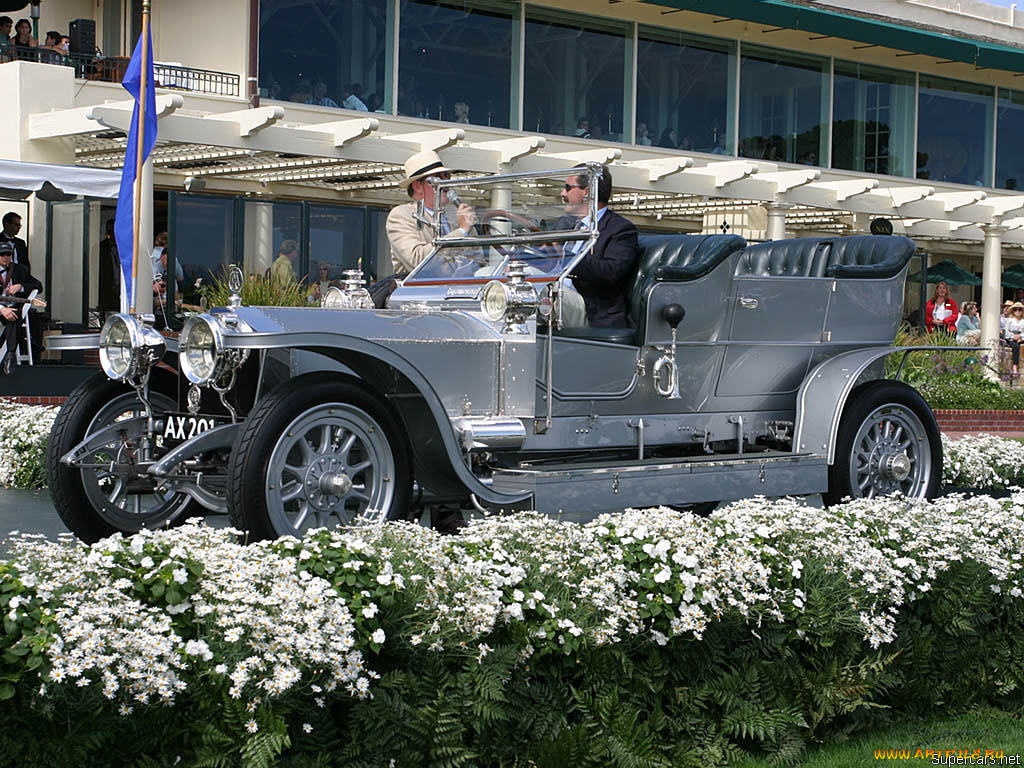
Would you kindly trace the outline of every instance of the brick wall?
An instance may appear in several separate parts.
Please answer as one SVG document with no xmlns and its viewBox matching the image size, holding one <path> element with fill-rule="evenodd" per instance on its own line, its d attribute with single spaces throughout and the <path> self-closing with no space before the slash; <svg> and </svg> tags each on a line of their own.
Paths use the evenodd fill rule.
<svg viewBox="0 0 1024 768">
<path fill-rule="evenodd" d="M 987 411 L 971 410 L 937 409 L 934 412 L 941 431 L 960 432 L 988 432 L 992 433 L 1011 432 L 1024 432 L 1024 411 L 1014 410 L 991 410 Z"/>
<path fill-rule="evenodd" d="M 62 405 L 67 398 L 64 396 L 13 396 L 2 399 L 20 404 L 35 405 Z"/>
</svg>

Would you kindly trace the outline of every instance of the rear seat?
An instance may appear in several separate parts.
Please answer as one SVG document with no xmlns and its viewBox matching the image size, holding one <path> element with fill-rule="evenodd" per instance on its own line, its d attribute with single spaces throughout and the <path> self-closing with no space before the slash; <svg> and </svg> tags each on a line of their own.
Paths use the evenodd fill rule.
<svg viewBox="0 0 1024 768">
<path fill-rule="evenodd" d="M 655 283 L 665 281 L 681 282 L 694 280 L 709 273 L 727 258 L 746 246 L 746 241 L 738 235 L 643 235 L 638 238 L 639 254 L 636 271 L 630 280 L 626 297 L 628 313 L 636 328 L 603 328 L 586 327 L 561 329 L 555 333 L 563 337 L 579 338 L 623 344 L 641 344 L 645 334 L 647 299 L 650 289 Z"/>
<path fill-rule="evenodd" d="M 906 266 L 916 249 L 914 242 L 905 237 L 868 235 L 836 238 L 807 238 L 774 241 L 747 246 L 736 268 L 736 276 L 788 276 L 875 279 L 895 276 Z"/>
</svg>

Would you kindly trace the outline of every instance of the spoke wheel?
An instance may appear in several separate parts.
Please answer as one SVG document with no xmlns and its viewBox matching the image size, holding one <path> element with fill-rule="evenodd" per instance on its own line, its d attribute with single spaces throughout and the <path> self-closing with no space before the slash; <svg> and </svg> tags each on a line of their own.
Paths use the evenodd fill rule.
<svg viewBox="0 0 1024 768">
<path fill-rule="evenodd" d="M 60 464 L 60 458 L 88 435 L 121 420 L 143 414 L 142 406 L 133 390 L 99 374 L 80 385 L 70 396 L 55 421 L 48 447 L 47 466 L 49 489 L 57 512 L 68 528 L 85 541 L 90 542 L 117 532 L 128 534 L 144 529 L 173 525 L 200 511 L 200 507 L 185 494 L 155 491 L 144 474 L 131 468 L 134 463 L 152 460 L 152 447 L 146 447 L 136 440 L 121 440 L 99 448 L 85 460 L 83 467 L 68 467 Z M 151 390 L 150 401 L 155 412 L 177 410 L 174 400 L 165 395 Z"/>
<path fill-rule="evenodd" d="M 829 492 L 826 497 L 827 503 L 837 503 L 842 497 L 869 498 L 899 494 L 912 498 L 932 498 L 938 493 L 942 464 L 941 442 L 933 414 L 918 393 L 904 384 L 890 381 L 876 381 L 863 385 L 852 392 L 840 426 L 834 463 L 830 470 Z"/>
<path fill-rule="evenodd" d="M 229 472 L 229 508 L 233 523 L 261 539 L 288 535 L 299 536 L 313 528 L 366 524 L 407 515 L 411 482 L 407 447 L 394 419 L 387 414 L 380 401 L 361 387 L 317 374 L 292 380 L 261 401 L 250 414 Z"/>
</svg>

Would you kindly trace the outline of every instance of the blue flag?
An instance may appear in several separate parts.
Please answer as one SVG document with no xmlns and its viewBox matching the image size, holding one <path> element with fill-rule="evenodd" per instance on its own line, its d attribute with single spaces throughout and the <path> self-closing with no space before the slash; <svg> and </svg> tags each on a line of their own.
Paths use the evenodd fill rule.
<svg viewBox="0 0 1024 768">
<path fill-rule="evenodd" d="M 136 171 L 138 140 L 138 120 L 142 66 L 142 39 L 141 35 L 127 68 L 122 85 L 132 96 L 135 102 L 125 155 L 115 220 L 115 238 L 128 298 L 127 305 L 134 306 L 135 288 L 132 281 L 132 267 L 134 240 L 134 186 L 136 178 Z M 146 85 L 143 152 L 143 164 L 150 154 L 156 142 L 157 124 L 153 62 L 153 51 L 151 37 L 147 29 L 148 45 L 148 56 L 145 64 L 147 75 Z M 148 258 L 150 254 L 149 243 L 139 243 L 139 258 Z"/>
</svg>

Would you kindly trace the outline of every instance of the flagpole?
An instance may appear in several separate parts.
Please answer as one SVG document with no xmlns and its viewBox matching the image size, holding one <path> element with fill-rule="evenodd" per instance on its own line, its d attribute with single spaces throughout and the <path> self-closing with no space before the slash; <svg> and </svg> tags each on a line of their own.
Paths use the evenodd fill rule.
<svg viewBox="0 0 1024 768">
<path fill-rule="evenodd" d="M 145 138 L 145 117 L 149 53 L 150 6 L 152 0 L 142 0 L 142 41 L 141 54 L 142 62 L 140 79 L 139 102 L 137 131 L 138 135 L 136 157 L 136 176 L 134 182 L 132 274 L 132 281 L 129 312 L 135 315 L 138 290 L 138 276 L 140 241 L 140 223 L 142 203 L 143 161 Z"/>
</svg>

